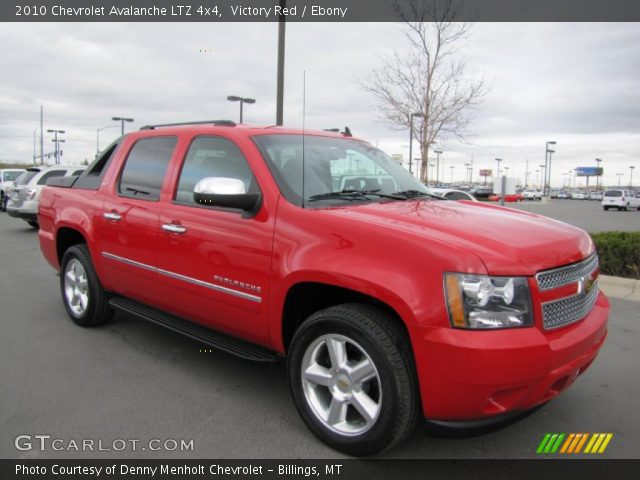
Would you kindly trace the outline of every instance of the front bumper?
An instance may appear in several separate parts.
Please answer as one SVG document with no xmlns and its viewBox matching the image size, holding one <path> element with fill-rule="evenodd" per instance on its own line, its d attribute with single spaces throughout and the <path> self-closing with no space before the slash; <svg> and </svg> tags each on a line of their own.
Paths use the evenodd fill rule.
<svg viewBox="0 0 640 480">
<path fill-rule="evenodd" d="M 432 420 L 455 421 L 476 420 L 530 409 L 552 399 L 566 389 L 590 366 L 606 338 L 609 303 L 601 291 L 592 310 L 583 320 L 551 331 L 544 331 L 538 326 L 527 328 L 490 331 L 475 331 L 446 328 L 418 329 L 417 343 L 414 345 L 424 416 Z"/>
</svg>

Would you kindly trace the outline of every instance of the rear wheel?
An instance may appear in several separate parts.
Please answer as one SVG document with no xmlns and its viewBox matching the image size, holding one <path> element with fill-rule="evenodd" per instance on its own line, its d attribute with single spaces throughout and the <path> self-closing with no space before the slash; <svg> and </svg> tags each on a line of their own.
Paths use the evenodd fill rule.
<svg viewBox="0 0 640 480">
<path fill-rule="evenodd" d="M 31 227 L 35 229 L 39 229 L 39 225 L 37 221 L 27 221 L 27 222 Z"/>
<path fill-rule="evenodd" d="M 608 211 L 609 209 L 609 207 L 605 206 L 603 208 L 604 211 Z"/>
<path fill-rule="evenodd" d="M 60 284 L 63 302 L 68 314 L 76 324 L 87 327 L 99 325 L 109 320 L 112 312 L 108 303 L 108 297 L 101 284 L 94 269 L 89 252 L 85 244 L 71 246 L 63 255 L 61 265 Z"/>
<path fill-rule="evenodd" d="M 310 316 L 294 335 L 288 355 L 288 375 L 294 402 L 304 421 L 316 436 L 333 448 L 351 455 L 361 456 L 374 454 L 391 447 L 405 438 L 414 429 L 419 407 L 416 379 L 409 340 L 404 330 L 390 317 L 378 309 L 367 305 L 347 304 L 325 309 Z"/>
</svg>

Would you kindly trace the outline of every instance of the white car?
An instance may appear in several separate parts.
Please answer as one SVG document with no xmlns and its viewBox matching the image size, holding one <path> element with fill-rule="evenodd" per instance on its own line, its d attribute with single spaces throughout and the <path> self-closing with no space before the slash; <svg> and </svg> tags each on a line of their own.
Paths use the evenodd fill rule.
<svg viewBox="0 0 640 480">
<path fill-rule="evenodd" d="M 50 178 L 59 177 L 80 175 L 86 167 L 82 166 L 63 166 L 57 165 L 50 167 L 36 167 L 28 168 L 26 172 L 22 173 L 16 181 L 6 208 L 7 212 L 10 216 L 23 219 L 34 228 L 38 228 L 38 223 L 37 218 L 40 192 Z"/>
<path fill-rule="evenodd" d="M 576 199 L 583 200 L 588 198 L 586 192 L 580 190 L 576 190 L 571 193 L 571 199 Z"/>
<path fill-rule="evenodd" d="M 428 193 L 441 197 L 447 200 L 465 200 L 477 202 L 477 199 L 471 194 L 467 192 L 461 190 L 445 188 L 427 187 Z"/>
<path fill-rule="evenodd" d="M 609 189 L 604 192 L 601 204 L 605 211 L 614 208 L 620 210 L 625 210 L 634 209 L 640 210 L 640 199 L 634 191 L 623 189 Z"/>
<path fill-rule="evenodd" d="M 589 200 L 597 200 L 599 201 L 603 199 L 603 195 L 602 192 L 598 191 L 591 191 L 589 194 Z"/>
<path fill-rule="evenodd" d="M 541 200 L 543 195 L 541 190 L 529 189 L 525 189 L 522 193 L 523 198 L 526 200 Z"/>
<path fill-rule="evenodd" d="M 8 189 L 13 183 L 17 178 L 20 175 L 26 170 L 23 169 L 0 169 L 0 210 L 4 210 L 6 206 L 8 199 Z"/>
</svg>

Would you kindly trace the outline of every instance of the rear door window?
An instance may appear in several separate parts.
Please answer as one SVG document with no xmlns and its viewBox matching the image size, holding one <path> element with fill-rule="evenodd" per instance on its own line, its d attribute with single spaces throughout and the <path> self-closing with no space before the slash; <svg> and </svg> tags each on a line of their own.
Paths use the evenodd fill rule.
<svg viewBox="0 0 640 480">
<path fill-rule="evenodd" d="M 28 184 L 39 172 L 39 170 L 29 170 L 20 175 L 16 180 L 16 185 L 19 186 L 23 186 Z"/>
<path fill-rule="evenodd" d="M 157 201 L 160 197 L 160 192 L 167 170 L 170 161 L 177 142 L 177 137 L 153 137 L 139 140 L 132 148 L 127 159 L 119 181 L 118 190 L 120 195 L 150 201 Z"/>
<path fill-rule="evenodd" d="M 46 183 L 50 178 L 59 177 L 65 176 L 66 172 L 66 170 L 52 170 L 43 174 L 39 180 L 37 182 L 38 185 L 45 185 Z"/>
</svg>

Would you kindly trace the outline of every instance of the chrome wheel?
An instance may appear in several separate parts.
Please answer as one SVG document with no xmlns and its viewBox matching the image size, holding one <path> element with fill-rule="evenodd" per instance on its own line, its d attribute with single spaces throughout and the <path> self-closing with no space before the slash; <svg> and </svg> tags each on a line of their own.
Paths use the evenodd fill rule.
<svg viewBox="0 0 640 480">
<path fill-rule="evenodd" d="M 327 334 L 317 338 L 306 348 L 301 367 L 301 380 L 306 401 L 312 411 L 325 427 L 341 435 L 350 436 L 360 435 L 374 426 L 380 414 L 382 402 L 382 391 L 379 373 L 372 359 L 358 343 L 348 337 L 337 334 Z"/>
<path fill-rule="evenodd" d="M 86 312 L 89 301 L 89 289 L 87 275 L 83 266 L 78 259 L 74 258 L 67 263 L 64 274 L 64 286 L 66 301 L 72 313 L 77 317 L 81 317 Z"/>
</svg>

